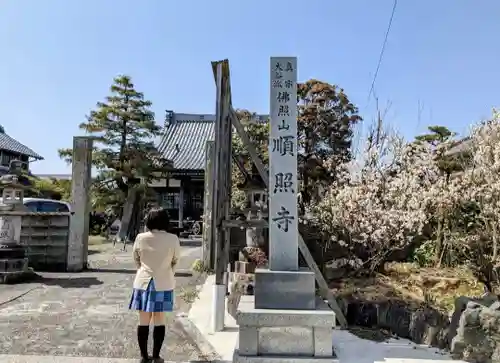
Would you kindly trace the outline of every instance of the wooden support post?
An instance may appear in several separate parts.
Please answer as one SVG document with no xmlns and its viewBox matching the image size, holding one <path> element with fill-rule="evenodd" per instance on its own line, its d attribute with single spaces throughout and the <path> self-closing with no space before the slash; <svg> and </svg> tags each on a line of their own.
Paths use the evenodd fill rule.
<svg viewBox="0 0 500 363">
<path fill-rule="evenodd" d="M 214 131 L 214 145 L 215 151 L 213 167 L 213 176 L 214 180 L 213 184 L 212 229 L 214 243 L 216 279 L 216 284 L 222 284 L 222 276 L 216 272 L 220 271 L 221 247 L 221 234 L 218 226 L 221 219 L 220 196 L 221 198 L 219 191 L 222 186 L 223 181 L 222 174 L 224 165 L 222 165 L 221 156 L 222 150 L 221 146 L 223 129 L 222 128 L 221 114 L 222 92 L 222 64 L 217 64 L 216 73 L 216 117 Z"/>
<path fill-rule="evenodd" d="M 230 94 L 229 65 L 227 60 L 218 62 L 211 62 L 216 83 L 217 97 L 216 103 L 215 140 L 214 144 L 215 150 L 213 169 L 214 186 L 213 184 L 212 229 L 214 242 L 215 258 L 216 284 L 214 287 L 214 296 L 212 316 L 212 331 L 219 331 L 223 329 L 224 322 L 225 297 L 227 289 L 225 276 L 229 252 L 230 236 L 230 232 L 222 227 L 222 220 L 229 219 L 229 215 L 231 196 L 231 153 L 232 129 L 230 119 L 228 118 L 230 105 Z"/>
<path fill-rule="evenodd" d="M 243 126 L 240 122 L 233 108 L 231 106 L 229 113 L 232 124 L 235 128 L 238 134 L 250 155 L 252 160 L 256 167 L 267 188 L 269 188 L 269 183 L 268 172 L 265 166 L 247 134 Z"/>
<path fill-rule="evenodd" d="M 214 128 L 214 158 L 212 175 L 214 179 L 213 183 L 212 200 L 212 213 L 211 230 L 214 250 L 214 254 L 216 275 L 216 282 L 213 288 L 213 295 L 211 321 L 211 328 L 212 332 L 221 331 L 224 327 L 224 292 L 223 285 L 221 286 L 221 280 L 217 273 L 219 269 L 220 251 L 221 237 L 218 225 L 221 210 L 219 202 L 219 195 L 218 191 L 221 183 L 220 168 L 221 160 L 221 126 L 220 113 L 222 94 L 222 78 L 221 65 L 217 65 L 216 74 L 216 118 Z"/>
<path fill-rule="evenodd" d="M 226 258 L 228 254 L 229 246 L 229 232 L 222 228 L 222 221 L 229 219 L 230 204 L 231 198 L 231 160 L 232 129 L 229 117 L 230 101 L 229 65 L 227 60 L 217 62 L 213 62 L 212 64 L 217 87 L 217 103 L 215 133 L 214 188 L 214 202 L 213 211 L 216 237 L 215 242 L 217 246 L 216 267 L 216 283 L 223 283 L 227 262 Z"/>
<path fill-rule="evenodd" d="M 232 153 L 232 159 L 233 161 L 237 166 L 239 170 L 245 179 L 246 178 L 248 177 L 248 173 L 245 168 L 244 166 L 234 153 Z"/>
<path fill-rule="evenodd" d="M 214 249 L 211 224 L 212 218 L 212 207 L 213 185 L 213 174 L 214 148 L 214 141 L 207 141 L 205 149 L 206 154 L 205 165 L 205 186 L 204 203 L 203 224 L 202 247 L 202 260 L 205 269 L 213 270 L 215 265 L 213 256 L 214 254 Z"/>
</svg>

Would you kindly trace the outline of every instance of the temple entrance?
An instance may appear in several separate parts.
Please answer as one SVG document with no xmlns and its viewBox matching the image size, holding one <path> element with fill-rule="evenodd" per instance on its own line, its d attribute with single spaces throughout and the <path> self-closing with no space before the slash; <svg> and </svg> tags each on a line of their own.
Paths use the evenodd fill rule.
<svg viewBox="0 0 500 363">
<path fill-rule="evenodd" d="M 195 221 L 200 221 L 203 214 L 204 182 L 196 180 L 191 180 L 186 183 L 185 189 L 184 193 L 185 193 L 184 213 L 184 218 L 189 218 Z"/>
<path fill-rule="evenodd" d="M 185 178 L 181 179 L 178 186 L 171 186 L 158 191 L 158 201 L 160 206 L 168 210 L 170 218 L 171 224 L 182 228 L 182 222 L 188 219 L 194 221 L 201 221 L 203 213 L 204 185 L 204 181 L 200 179 Z"/>
</svg>

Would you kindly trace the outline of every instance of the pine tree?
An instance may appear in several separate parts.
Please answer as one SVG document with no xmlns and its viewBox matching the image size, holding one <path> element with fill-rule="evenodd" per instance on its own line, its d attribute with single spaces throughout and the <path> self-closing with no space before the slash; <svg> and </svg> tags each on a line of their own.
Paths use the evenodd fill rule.
<svg viewBox="0 0 500 363">
<path fill-rule="evenodd" d="M 160 160 L 157 149 L 154 143 L 155 138 L 161 134 L 161 128 L 155 123 L 154 114 L 151 110 L 151 101 L 145 99 L 143 93 L 137 91 L 129 76 L 121 75 L 115 78 L 110 90 L 110 95 L 102 102 L 98 102 L 96 109 L 90 112 L 85 122 L 79 125 L 80 129 L 85 130 L 88 135 L 95 137 L 95 146 L 93 152 L 93 166 L 98 170 L 98 174 L 94 181 L 92 190 L 94 199 L 113 201 L 114 205 L 108 206 L 119 212 L 122 223 L 119 233 L 120 239 L 132 238 L 140 214 L 133 210 L 136 202 L 141 199 L 138 193 L 148 181 L 155 178 L 155 172 L 163 172 L 165 169 Z M 60 156 L 71 163 L 72 150 L 68 149 L 59 150 Z M 146 181 L 141 185 L 141 180 Z"/>
<path fill-rule="evenodd" d="M 449 143 L 455 137 L 456 133 L 443 126 L 429 126 L 428 129 L 429 133 L 421 135 L 415 137 L 416 142 L 421 142 L 428 143 L 434 147 L 437 151 L 436 155 L 440 169 L 447 174 L 450 175 L 455 172 L 461 171 L 463 166 L 461 162 L 454 157 L 446 156 L 446 151 L 453 145 Z M 447 142 L 446 148 L 439 149 L 438 147 Z"/>
<path fill-rule="evenodd" d="M 418 141 L 430 143 L 435 146 L 440 143 L 448 141 L 454 137 L 455 133 L 451 131 L 445 126 L 428 126 L 429 133 L 417 136 L 414 138 Z"/>
<path fill-rule="evenodd" d="M 153 172 L 159 169 L 157 162 L 158 158 L 158 153 L 154 143 L 154 138 L 160 134 L 161 128 L 156 124 L 151 107 L 152 103 L 144 98 L 143 93 L 137 91 L 130 77 L 122 75 L 115 78 L 110 89 L 111 93 L 104 102 L 98 102 L 96 109 L 91 111 L 87 117 L 87 121 L 80 124 L 80 129 L 85 130 L 88 135 L 95 137 L 95 147 L 93 153 L 93 163 L 98 172 L 97 180 L 114 180 L 121 191 L 126 194 L 129 187 L 138 183 L 140 178 L 151 179 Z M 72 153 L 71 149 L 58 150 L 61 157 L 70 162 Z"/>
<path fill-rule="evenodd" d="M 163 172 L 165 169 L 160 160 L 157 149 L 154 143 L 155 137 L 160 136 L 161 128 L 156 124 L 151 107 L 152 103 L 144 98 L 143 93 L 137 91 L 129 76 L 122 75 L 115 78 L 110 90 L 110 95 L 102 102 L 98 102 L 95 110 L 91 111 L 84 122 L 79 125 L 80 129 L 85 130 L 88 135 L 95 137 L 93 156 L 93 166 L 97 169 L 98 174 L 94 181 L 92 191 L 93 199 L 113 201 L 113 205 L 108 205 L 127 220 L 131 214 L 132 209 L 137 196 L 137 188 L 131 193 L 132 188 L 140 185 L 141 179 L 147 182 L 154 178 L 155 172 Z M 72 149 L 61 149 L 58 154 L 67 161 L 71 163 Z M 121 236 L 129 232 L 126 225 Z M 106 195 L 102 195 L 104 190 Z"/>
</svg>

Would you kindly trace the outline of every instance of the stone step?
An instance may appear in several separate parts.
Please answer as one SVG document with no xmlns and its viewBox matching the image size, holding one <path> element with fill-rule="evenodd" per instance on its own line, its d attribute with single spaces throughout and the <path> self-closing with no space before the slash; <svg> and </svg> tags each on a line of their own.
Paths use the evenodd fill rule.
<svg viewBox="0 0 500 363">
<path fill-rule="evenodd" d="M 338 359 L 330 357 L 322 358 L 324 357 L 316 357 L 294 356 L 281 356 L 277 355 L 269 356 L 243 356 L 235 355 L 233 362 L 242 363 L 339 363 Z"/>
<path fill-rule="evenodd" d="M 130 359 L 114 358 L 92 357 L 66 356 L 51 356 L 29 355 L 4 355 L 0 354 L 0 363 L 135 363 L 139 362 L 139 358 Z M 167 363 L 173 363 L 175 362 L 164 361 Z"/>
<path fill-rule="evenodd" d="M 255 296 L 245 295 L 241 297 L 238 307 L 237 323 L 241 326 L 264 327 L 284 327 L 288 326 L 299 327 L 319 327 L 332 329 L 335 325 L 335 315 L 327 305 L 322 301 L 318 301 L 316 305 L 316 309 L 308 310 L 276 309 L 262 309 L 254 308 L 255 304 L 254 302 Z"/>
</svg>

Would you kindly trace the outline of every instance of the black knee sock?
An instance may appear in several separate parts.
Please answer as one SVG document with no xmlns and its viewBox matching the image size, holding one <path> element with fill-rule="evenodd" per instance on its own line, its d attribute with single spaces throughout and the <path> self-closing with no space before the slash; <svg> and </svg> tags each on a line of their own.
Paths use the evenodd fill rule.
<svg viewBox="0 0 500 363">
<path fill-rule="evenodd" d="M 148 345 L 149 325 L 139 325 L 137 329 L 137 333 L 138 343 L 142 358 L 148 358 L 147 345 Z"/>
<path fill-rule="evenodd" d="M 154 341 L 153 348 L 153 358 L 159 358 L 160 353 L 164 339 L 165 335 L 165 328 L 164 324 L 159 326 L 155 326 L 153 332 L 153 343 Z"/>
</svg>

